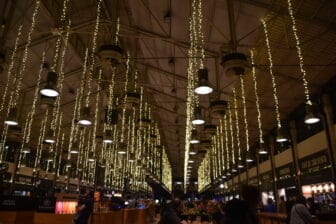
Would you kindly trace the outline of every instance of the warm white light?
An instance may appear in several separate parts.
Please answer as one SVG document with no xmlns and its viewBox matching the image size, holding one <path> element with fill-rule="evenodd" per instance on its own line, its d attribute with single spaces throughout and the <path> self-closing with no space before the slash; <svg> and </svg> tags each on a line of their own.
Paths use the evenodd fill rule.
<svg viewBox="0 0 336 224">
<path fill-rule="evenodd" d="M 250 158 L 248 158 L 247 157 L 246 162 L 252 162 L 254 161 Z"/>
<path fill-rule="evenodd" d="M 265 149 L 261 149 L 257 152 L 261 155 L 264 155 L 268 153 Z"/>
<path fill-rule="evenodd" d="M 126 151 L 118 151 L 118 154 L 126 154 Z"/>
<path fill-rule="evenodd" d="M 220 184 L 220 188 L 223 189 L 224 188 L 224 184 Z"/>
<path fill-rule="evenodd" d="M 114 142 L 110 139 L 104 139 L 103 141 L 104 143 L 109 144 L 113 143 Z"/>
<path fill-rule="evenodd" d="M 53 139 L 45 139 L 45 142 L 51 144 L 55 143 L 55 140 Z"/>
<path fill-rule="evenodd" d="M 6 124 L 10 126 L 17 126 L 18 124 L 18 122 L 13 120 L 12 121 L 10 120 L 6 120 L 5 123 Z"/>
<path fill-rule="evenodd" d="M 190 150 L 189 155 L 196 155 L 198 153 L 195 151 L 191 151 Z"/>
<path fill-rule="evenodd" d="M 205 123 L 205 120 L 199 119 L 194 119 L 196 120 L 192 120 L 192 124 L 195 125 L 201 125 Z"/>
<path fill-rule="evenodd" d="M 90 120 L 82 119 L 84 120 L 80 120 L 77 122 L 81 125 L 87 126 L 92 125 L 92 122 Z"/>
<path fill-rule="evenodd" d="M 77 149 L 71 149 L 70 152 L 72 154 L 78 154 L 79 153 Z"/>
<path fill-rule="evenodd" d="M 276 139 L 276 142 L 280 143 L 288 141 L 288 139 L 284 137 L 280 137 Z"/>
<path fill-rule="evenodd" d="M 200 86 L 194 89 L 196 90 L 193 91 L 196 91 L 194 92 L 200 95 L 204 95 L 209 94 L 213 92 L 213 88 L 212 88 L 208 86 Z"/>
<path fill-rule="evenodd" d="M 45 88 L 40 90 L 40 94 L 48 97 L 55 97 L 59 96 L 59 92 L 54 89 L 51 89 Z"/>
<path fill-rule="evenodd" d="M 200 140 L 195 139 L 193 139 L 191 140 L 190 141 L 191 144 L 196 144 L 200 143 Z"/>
<path fill-rule="evenodd" d="M 88 158 L 88 162 L 94 162 L 94 158 Z"/>
<path fill-rule="evenodd" d="M 21 153 L 28 154 L 31 152 L 29 148 L 25 148 L 21 151 L 23 152 Z"/>
<path fill-rule="evenodd" d="M 194 163 L 194 161 L 193 160 L 189 160 L 188 163 Z"/>
<path fill-rule="evenodd" d="M 238 168 L 243 168 L 244 166 L 242 164 L 238 164 Z"/>
<path fill-rule="evenodd" d="M 319 122 L 320 120 L 320 118 L 316 117 L 312 117 L 307 119 L 304 121 L 304 123 L 309 124 L 314 124 Z"/>
</svg>

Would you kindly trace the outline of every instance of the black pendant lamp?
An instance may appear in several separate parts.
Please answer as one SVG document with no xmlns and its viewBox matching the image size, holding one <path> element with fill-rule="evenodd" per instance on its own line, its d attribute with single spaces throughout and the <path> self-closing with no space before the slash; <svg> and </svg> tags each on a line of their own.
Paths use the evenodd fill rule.
<svg viewBox="0 0 336 224">
<path fill-rule="evenodd" d="M 72 148 L 71 146 L 70 153 L 73 154 L 78 154 L 79 152 L 78 144 L 79 143 L 76 142 L 72 143 Z"/>
<path fill-rule="evenodd" d="M 106 130 L 105 133 L 104 137 L 103 142 L 107 144 L 111 144 L 113 141 L 113 139 L 112 130 Z"/>
<path fill-rule="evenodd" d="M 252 153 L 250 152 L 252 151 L 247 151 L 246 156 L 246 162 L 248 162 L 249 163 L 254 161 L 254 157 Z"/>
<path fill-rule="evenodd" d="M 278 128 L 277 131 L 276 142 L 281 143 L 288 141 L 287 133 L 286 132 L 284 128 L 282 127 L 280 128 Z"/>
<path fill-rule="evenodd" d="M 90 113 L 90 107 L 83 107 L 81 111 L 81 113 L 80 117 L 78 121 L 78 124 L 85 126 L 89 126 L 93 124 L 92 123 Z"/>
<path fill-rule="evenodd" d="M 259 155 L 263 155 L 268 154 L 268 151 L 265 143 L 264 142 L 260 142 L 259 145 L 258 149 L 257 150 L 257 151 Z"/>
<path fill-rule="evenodd" d="M 44 141 L 49 144 L 54 144 L 56 142 L 54 134 L 54 131 L 53 130 L 49 130 L 46 137 L 45 137 Z"/>
<path fill-rule="evenodd" d="M 17 126 L 18 124 L 17 114 L 17 110 L 14 106 L 14 108 L 11 108 L 9 112 L 9 114 L 5 121 L 5 125 L 6 124 L 9 126 Z"/>
<path fill-rule="evenodd" d="M 320 118 L 319 118 L 314 110 L 314 108 L 312 104 L 311 103 L 307 103 L 305 107 L 306 113 L 304 123 L 307 124 L 314 124 L 319 122 L 320 120 Z"/>
<path fill-rule="evenodd" d="M 197 136 L 197 132 L 195 129 L 193 130 L 192 131 L 190 139 L 190 143 L 192 144 L 196 144 L 200 143 L 200 141 Z"/>
<path fill-rule="evenodd" d="M 40 94 L 49 97 L 55 97 L 59 96 L 59 93 L 57 89 L 57 73 L 50 71 L 49 71 L 47 75 L 47 81 L 45 86 L 40 90 Z"/>
<path fill-rule="evenodd" d="M 244 168 L 243 162 L 240 160 L 237 162 L 237 168 L 240 169 Z"/>
<path fill-rule="evenodd" d="M 201 125 L 205 123 L 205 121 L 202 116 L 202 111 L 201 107 L 197 106 L 199 107 L 195 107 L 194 110 L 194 116 L 192 122 L 193 125 Z"/>
<path fill-rule="evenodd" d="M 208 79 L 208 70 L 205 68 L 198 70 L 198 85 L 195 89 L 194 92 L 200 95 L 204 95 L 209 94 L 214 90 L 212 89 L 214 88 L 210 87 Z"/>
</svg>

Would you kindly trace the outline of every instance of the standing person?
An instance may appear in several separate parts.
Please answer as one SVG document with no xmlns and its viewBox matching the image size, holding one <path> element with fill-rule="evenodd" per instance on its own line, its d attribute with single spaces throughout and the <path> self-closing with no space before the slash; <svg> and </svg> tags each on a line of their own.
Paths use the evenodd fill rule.
<svg viewBox="0 0 336 224">
<path fill-rule="evenodd" d="M 79 200 L 77 208 L 77 213 L 75 218 L 74 221 L 75 224 L 88 224 L 88 221 L 93 209 L 93 191 L 86 191 L 86 192 L 83 196 L 79 198 Z"/>
<path fill-rule="evenodd" d="M 244 185 L 242 188 L 242 196 L 243 200 L 246 204 L 247 208 L 246 218 L 246 222 L 244 223 L 253 224 L 258 224 L 257 211 L 258 202 L 260 201 L 260 194 L 258 188 L 254 187 L 255 186 Z"/>
<path fill-rule="evenodd" d="M 181 220 L 178 215 L 178 214 L 181 210 L 183 205 L 180 199 L 174 199 L 174 200 L 166 205 L 162 210 L 160 215 L 160 219 L 159 224 L 182 224 L 186 223 L 185 221 L 181 221 Z"/>
<path fill-rule="evenodd" d="M 296 203 L 292 208 L 290 218 L 290 224 L 308 224 L 313 223 L 311 214 L 310 214 L 308 209 L 306 206 L 306 201 L 305 197 L 301 195 L 302 196 L 297 197 L 296 202 Z"/>
<path fill-rule="evenodd" d="M 284 196 L 281 196 L 280 198 L 280 202 L 278 206 L 278 213 L 286 214 L 286 205 L 285 201 Z"/>
<path fill-rule="evenodd" d="M 273 200 L 272 198 L 268 198 L 267 200 L 267 204 L 264 208 L 264 212 L 276 213 L 277 210 Z"/>
</svg>

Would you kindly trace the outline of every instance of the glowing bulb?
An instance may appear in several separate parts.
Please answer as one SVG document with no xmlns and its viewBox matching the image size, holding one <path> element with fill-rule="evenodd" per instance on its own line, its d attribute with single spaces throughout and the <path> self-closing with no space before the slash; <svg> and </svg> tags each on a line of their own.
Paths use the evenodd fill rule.
<svg viewBox="0 0 336 224">
<path fill-rule="evenodd" d="M 194 89 L 196 90 L 193 91 L 196 91 L 194 92 L 200 95 L 204 95 L 209 94 L 213 92 L 213 88 L 212 88 L 208 86 L 200 86 Z"/>
</svg>

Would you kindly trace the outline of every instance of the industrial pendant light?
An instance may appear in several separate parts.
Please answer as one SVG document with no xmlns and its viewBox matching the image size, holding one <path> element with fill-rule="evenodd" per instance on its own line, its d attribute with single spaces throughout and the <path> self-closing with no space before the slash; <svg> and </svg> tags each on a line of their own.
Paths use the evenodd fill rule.
<svg viewBox="0 0 336 224">
<path fill-rule="evenodd" d="M 18 125 L 17 112 L 16 108 L 11 108 L 9 112 L 9 114 L 5 121 L 5 125 L 6 124 L 10 126 L 14 126 Z"/>
<path fill-rule="evenodd" d="M 26 147 L 25 146 L 22 150 L 22 153 L 27 154 L 31 153 L 31 152 L 30 148 Z"/>
<path fill-rule="evenodd" d="M 112 131 L 110 130 L 106 130 L 105 133 L 104 137 L 103 142 L 107 144 L 111 144 L 113 142 Z"/>
<path fill-rule="evenodd" d="M 189 155 L 196 155 L 197 154 L 197 150 L 194 149 L 194 147 L 190 146 Z"/>
<path fill-rule="evenodd" d="M 205 68 L 198 70 L 198 85 L 195 89 L 194 92 L 200 95 L 204 95 L 209 94 L 213 91 L 213 88 L 209 86 L 208 75 L 208 70 Z"/>
<path fill-rule="evenodd" d="M 195 107 L 194 110 L 194 117 L 192 121 L 192 124 L 195 125 L 201 125 L 205 123 L 205 121 L 202 117 L 202 111 L 201 107 L 197 106 L 199 107 Z"/>
<path fill-rule="evenodd" d="M 237 168 L 241 169 L 245 167 L 244 166 L 241 160 L 239 160 L 237 164 Z"/>
<path fill-rule="evenodd" d="M 320 120 L 320 119 L 316 114 L 314 110 L 313 105 L 307 103 L 305 107 L 306 112 L 305 119 L 304 123 L 309 124 L 314 124 L 319 122 Z"/>
<path fill-rule="evenodd" d="M 276 142 L 280 143 L 288 141 L 288 139 L 285 129 L 282 127 L 278 128 L 277 131 Z"/>
<path fill-rule="evenodd" d="M 246 156 L 246 162 L 248 162 L 249 163 L 254 161 L 253 155 L 252 155 L 251 151 L 247 151 Z"/>
<path fill-rule="evenodd" d="M 259 155 L 263 155 L 268 154 L 268 152 L 266 146 L 264 142 L 260 142 L 259 144 L 258 151 L 257 151 Z"/>
<path fill-rule="evenodd" d="M 194 130 L 192 130 L 190 141 L 191 144 L 196 144 L 200 143 L 200 141 L 197 137 L 197 132 L 194 128 Z"/>
<path fill-rule="evenodd" d="M 94 152 L 89 152 L 88 158 L 88 162 L 94 162 L 95 160 L 94 156 Z"/>
<path fill-rule="evenodd" d="M 79 143 L 75 142 L 72 144 L 72 146 L 70 150 L 70 154 L 78 154 L 79 153 L 78 144 Z"/>
<path fill-rule="evenodd" d="M 47 143 L 51 144 L 55 143 L 55 138 L 53 130 L 49 130 L 47 135 L 44 141 Z"/>
<path fill-rule="evenodd" d="M 57 89 L 57 73 L 50 71 L 49 71 L 47 75 L 47 79 L 45 87 L 44 87 L 40 90 L 40 94 L 49 97 L 55 97 L 59 96 L 59 93 Z"/>
<path fill-rule="evenodd" d="M 90 119 L 90 107 L 83 107 L 81 111 L 81 115 L 79 119 L 78 124 L 85 126 L 89 126 L 92 125 L 92 121 Z"/>
</svg>

